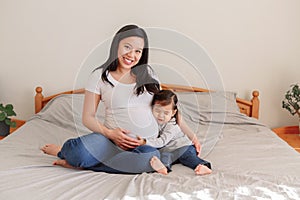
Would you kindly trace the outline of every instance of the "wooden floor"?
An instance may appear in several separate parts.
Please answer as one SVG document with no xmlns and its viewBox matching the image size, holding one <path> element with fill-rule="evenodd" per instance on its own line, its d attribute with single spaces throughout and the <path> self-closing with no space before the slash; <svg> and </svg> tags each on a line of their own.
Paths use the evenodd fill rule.
<svg viewBox="0 0 300 200">
<path fill-rule="evenodd" d="M 289 126 L 287 127 L 282 127 L 273 129 L 273 130 L 278 136 L 284 140 L 297 151 L 300 153 L 300 139 L 299 130 L 298 126 Z"/>
</svg>

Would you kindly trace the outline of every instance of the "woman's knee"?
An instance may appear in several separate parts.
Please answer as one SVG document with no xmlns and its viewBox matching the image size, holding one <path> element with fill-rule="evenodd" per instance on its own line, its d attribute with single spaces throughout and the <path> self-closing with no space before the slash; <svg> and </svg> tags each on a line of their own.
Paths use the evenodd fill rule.
<svg viewBox="0 0 300 200">
<path fill-rule="evenodd" d="M 92 146 L 106 142 L 107 138 L 101 134 L 93 133 L 86 135 L 75 138 L 68 139 L 64 144 L 62 148 L 62 149 L 67 150 L 74 152 L 83 150 L 81 148 L 85 147 Z"/>
<path fill-rule="evenodd" d="M 94 133 L 91 134 L 72 139 L 67 140 L 64 144 L 60 154 L 62 159 L 64 159 L 70 164 L 75 167 L 89 167 L 99 163 L 101 158 L 98 154 L 102 152 L 103 150 L 104 149 L 98 147 L 103 147 L 107 140 L 105 137 L 100 134 Z"/>
</svg>

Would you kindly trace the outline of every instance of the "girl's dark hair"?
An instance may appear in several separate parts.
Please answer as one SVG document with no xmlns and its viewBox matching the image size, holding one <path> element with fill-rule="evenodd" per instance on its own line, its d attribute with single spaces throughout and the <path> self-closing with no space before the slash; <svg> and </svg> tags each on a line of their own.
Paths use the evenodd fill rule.
<svg viewBox="0 0 300 200">
<path fill-rule="evenodd" d="M 169 90 L 160 90 L 159 92 L 154 94 L 151 104 L 152 108 L 154 105 L 154 104 L 158 104 L 162 106 L 166 106 L 170 104 L 172 104 L 173 107 L 171 108 L 174 110 L 176 110 L 176 112 L 174 116 L 176 123 L 178 122 L 178 108 L 177 106 L 178 100 L 177 96 L 173 91 Z"/>
<path fill-rule="evenodd" d="M 142 94 L 145 90 L 151 93 L 156 93 L 159 89 L 159 82 L 150 75 L 150 73 L 153 74 L 153 70 L 149 64 L 148 66 L 149 47 L 148 38 L 146 32 L 141 28 L 135 25 L 126 25 L 119 30 L 115 35 L 113 39 L 111 44 L 109 56 L 106 62 L 102 65 L 96 68 L 94 71 L 102 68 L 103 70 L 101 77 L 104 82 L 108 82 L 111 86 L 115 86 L 107 79 L 108 72 L 112 71 L 116 71 L 118 64 L 118 48 L 120 41 L 126 38 L 134 36 L 142 38 L 144 41 L 144 47 L 142 51 L 142 55 L 138 63 L 131 69 L 131 73 L 133 73 L 136 77 L 136 82 L 135 91 L 137 95 Z"/>
</svg>

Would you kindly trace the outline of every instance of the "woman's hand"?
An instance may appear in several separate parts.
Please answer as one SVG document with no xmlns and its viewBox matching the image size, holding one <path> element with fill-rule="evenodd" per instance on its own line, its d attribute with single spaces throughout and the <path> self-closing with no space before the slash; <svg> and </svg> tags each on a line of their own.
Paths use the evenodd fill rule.
<svg viewBox="0 0 300 200">
<path fill-rule="evenodd" d="M 110 139 L 118 146 L 124 150 L 128 150 L 129 149 L 134 148 L 140 145 L 138 140 L 130 137 L 126 135 L 127 133 L 128 135 L 129 131 L 121 128 L 115 128 L 117 129 L 110 130 L 109 135 L 108 133 L 109 139 Z"/>
</svg>

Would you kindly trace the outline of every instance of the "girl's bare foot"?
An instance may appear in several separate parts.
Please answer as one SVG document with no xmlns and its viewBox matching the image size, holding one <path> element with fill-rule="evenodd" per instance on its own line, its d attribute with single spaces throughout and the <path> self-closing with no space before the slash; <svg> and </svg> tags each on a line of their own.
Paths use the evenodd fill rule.
<svg viewBox="0 0 300 200">
<path fill-rule="evenodd" d="M 150 161 L 150 164 L 151 166 L 156 172 L 166 175 L 168 174 L 167 169 L 161 161 L 155 156 L 153 156 Z"/>
<path fill-rule="evenodd" d="M 58 152 L 62 151 L 61 150 L 61 146 L 60 146 L 53 144 L 47 144 L 40 149 L 46 154 L 50 155 L 57 156 Z"/>
<path fill-rule="evenodd" d="M 199 164 L 195 169 L 196 170 L 194 170 L 197 175 L 204 175 L 212 173 L 212 170 L 207 167 L 207 166 Z"/>
</svg>

